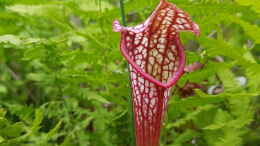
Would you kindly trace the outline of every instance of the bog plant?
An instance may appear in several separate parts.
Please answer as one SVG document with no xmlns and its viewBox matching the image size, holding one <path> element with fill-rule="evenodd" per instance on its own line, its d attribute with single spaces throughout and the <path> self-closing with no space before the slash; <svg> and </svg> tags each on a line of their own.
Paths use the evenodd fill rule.
<svg viewBox="0 0 260 146">
<path fill-rule="evenodd" d="M 118 34 L 113 32 L 111 26 L 113 19 L 120 19 L 119 0 L 113 0 L 20 0 L 0 0 L 0 122 L 0 146 L 28 145 L 35 146 L 130 146 L 134 139 L 130 137 L 131 129 L 129 125 L 132 121 L 129 117 L 129 99 L 130 88 L 128 82 L 128 76 L 127 65 L 120 53 L 118 44 L 119 40 Z M 166 119 L 162 125 L 160 146 L 239 146 L 245 145 L 256 146 L 260 143 L 259 106 L 260 74 L 259 55 L 260 33 L 259 23 L 260 13 L 259 9 L 260 3 L 256 0 L 170 0 L 182 9 L 188 12 L 201 29 L 201 37 L 195 37 L 186 33 L 181 33 L 181 38 L 184 43 L 187 56 L 186 65 L 196 61 L 204 64 L 203 68 L 191 74 L 185 74 L 178 82 L 169 101 Z M 125 0 L 128 25 L 138 24 L 148 17 L 160 0 Z"/>
</svg>

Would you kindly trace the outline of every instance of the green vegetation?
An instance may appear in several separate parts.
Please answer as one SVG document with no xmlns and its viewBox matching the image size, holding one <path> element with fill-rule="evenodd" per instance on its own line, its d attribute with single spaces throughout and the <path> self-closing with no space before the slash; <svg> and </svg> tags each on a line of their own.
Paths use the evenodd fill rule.
<svg viewBox="0 0 260 146">
<path fill-rule="evenodd" d="M 120 54 L 119 47 L 119 34 L 112 31 L 112 21 L 120 18 L 119 0 L 0 0 L 0 146 L 129 146 L 133 142 L 130 138 L 129 117 L 128 113 L 130 89 L 128 81 L 127 63 Z M 259 97 L 260 83 L 260 0 L 169 0 L 188 12 L 201 28 L 201 37 L 196 37 L 189 33 L 182 33 L 181 36 L 186 49 L 187 59 L 187 64 L 198 61 L 206 65 L 200 70 L 183 76 L 178 83 L 178 87 L 182 87 L 187 81 L 205 86 L 200 90 L 196 89 L 194 94 L 185 98 L 181 97 L 183 90 L 174 87 L 175 94 L 170 98 L 166 121 L 163 124 L 161 140 L 161 146 L 259 146 L 260 140 L 260 101 Z M 125 0 L 125 4 L 128 25 L 135 25 L 146 19 L 160 0 Z M 242 76 L 247 81 L 245 85 L 240 85 L 237 79 Z M 208 94 L 208 90 L 214 91 L 214 95 Z"/>
</svg>

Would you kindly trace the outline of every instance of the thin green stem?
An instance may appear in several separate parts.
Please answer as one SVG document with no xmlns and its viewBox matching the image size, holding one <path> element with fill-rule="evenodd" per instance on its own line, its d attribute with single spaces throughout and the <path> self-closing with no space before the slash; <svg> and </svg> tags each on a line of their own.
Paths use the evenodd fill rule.
<svg viewBox="0 0 260 146">
<path fill-rule="evenodd" d="M 132 94 L 129 95 L 129 120 L 130 118 L 129 122 L 130 136 L 131 146 L 135 146 L 135 135 L 134 122 L 133 107 Z M 120 0 L 120 9 L 122 22 L 123 26 L 126 26 L 127 25 L 126 22 L 125 12 L 123 0 Z M 130 87 L 132 87 L 131 83 L 131 79 L 129 74 L 129 78 Z M 129 67 L 128 66 L 129 73 L 130 73 Z M 130 94 L 131 92 L 132 92 L 131 90 Z"/>
<path fill-rule="evenodd" d="M 126 21 L 125 12 L 123 0 L 120 0 L 120 5 L 121 17 L 123 26 L 126 26 Z"/>
</svg>

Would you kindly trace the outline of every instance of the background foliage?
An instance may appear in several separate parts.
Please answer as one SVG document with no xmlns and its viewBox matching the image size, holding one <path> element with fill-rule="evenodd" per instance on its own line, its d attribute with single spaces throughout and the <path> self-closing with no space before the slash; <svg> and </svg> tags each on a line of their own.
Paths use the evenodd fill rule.
<svg viewBox="0 0 260 146">
<path fill-rule="evenodd" d="M 130 88 L 129 87 L 126 61 L 121 57 L 118 47 L 119 39 L 118 33 L 114 33 L 111 26 L 114 19 L 120 19 L 119 0 L 0 0 L 0 146 L 129 146 L 132 140 L 129 135 L 129 125 L 130 121 L 128 113 Z M 259 146 L 260 140 L 260 102 L 259 98 L 260 82 L 260 0 L 170 0 L 179 7 L 190 13 L 194 21 L 198 23 L 201 29 L 201 37 L 195 37 L 190 33 L 182 33 L 182 39 L 186 49 L 187 63 L 198 61 L 206 65 L 201 70 L 193 73 L 187 74 L 180 80 L 170 101 L 166 119 L 162 131 L 161 146 Z M 125 0 L 128 25 L 136 25 L 147 18 L 159 0 Z M 185 86 L 186 81 L 195 85 L 199 85 L 201 89 L 196 89 L 193 94 L 193 87 Z"/>
</svg>

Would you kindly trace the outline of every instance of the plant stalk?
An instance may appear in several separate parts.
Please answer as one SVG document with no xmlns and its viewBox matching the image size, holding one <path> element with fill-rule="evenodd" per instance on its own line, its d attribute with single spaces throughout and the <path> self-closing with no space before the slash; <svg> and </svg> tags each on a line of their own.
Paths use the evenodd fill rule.
<svg viewBox="0 0 260 146">
<path fill-rule="evenodd" d="M 120 9 L 122 22 L 123 26 L 126 26 L 126 20 L 125 13 L 124 2 L 123 1 L 125 0 L 120 0 Z"/>
<path fill-rule="evenodd" d="M 132 93 L 132 89 L 131 89 L 130 94 L 128 100 L 129 98 L 129 120 L 130 118 L 129 123 L 129 127 L 131 146 L 135 146 L 135 129 L 133 112 L 134 112 L 133 109 Z M 123 26 L 124 26 L 128 25 L 126 23 L 126 18 L 125 13 L 124 4 L 123 0 L 120 0 L 120 6 L 121 18 Z M 130 74 L 129 75 L 129 82 L 130 88 L 132 88 L 131 79 Z M 128 65 L 128 69 L 129 73 L 130 73 L 130 70 Z"/>
</svg>

